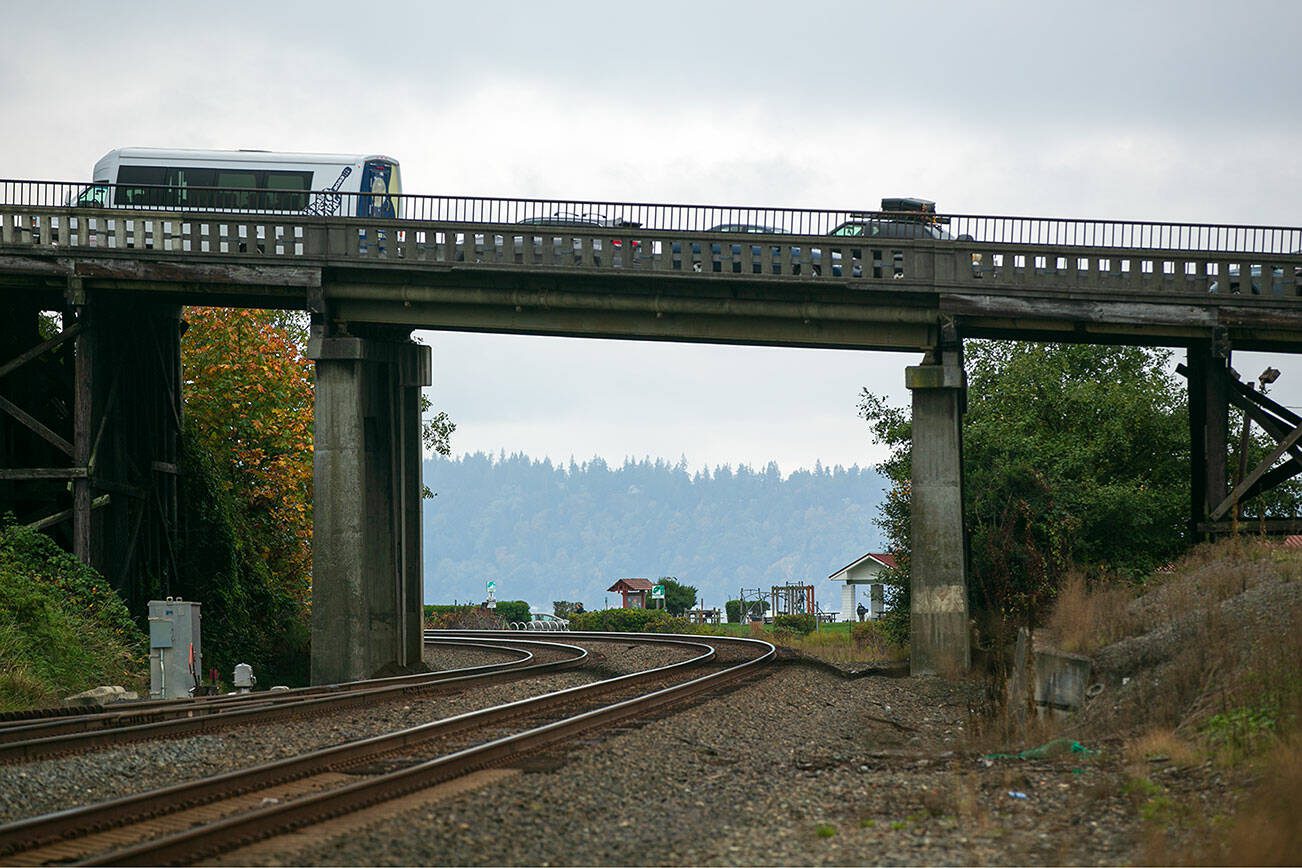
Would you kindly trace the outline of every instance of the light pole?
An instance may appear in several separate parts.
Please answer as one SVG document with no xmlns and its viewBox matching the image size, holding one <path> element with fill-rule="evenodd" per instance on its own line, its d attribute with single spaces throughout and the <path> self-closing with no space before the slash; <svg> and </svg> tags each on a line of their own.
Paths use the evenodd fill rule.
<svg viewBox="0 0 1302 868">
<path fill-rule="evenodd" d="M 1247 453 L 1250 419 L 1248 413 L 1244 411 L 1239 450 L 1237 474 L 1234 483 L 1234 489 L 1239 486 L 1247 472 Z M 1267 386 L 1273 383 L 1280 377 L 1281 371 L 1269 366 L 1256 378 L 1263 395 Z M 1233 511 L 1234 529 L 1233 533 L 1237 535 L 1237 525 L 1243 514 L 1243 507 L 1241 503 L 1236 503 Z M 1251 391 L 1255 391 L 1256 387 L 1250 382 L 1246 387 Z"/>
</svg>

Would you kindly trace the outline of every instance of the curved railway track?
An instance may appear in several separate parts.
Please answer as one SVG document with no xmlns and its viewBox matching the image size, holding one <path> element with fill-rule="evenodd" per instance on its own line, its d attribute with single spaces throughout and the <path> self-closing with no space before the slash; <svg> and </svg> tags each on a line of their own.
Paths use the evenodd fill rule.
<svg viewBox="0 0 1302 868">
<path fill-rule="evenodd" d="M 0 859 L 6 864 L 169 864 L 195 861 L 417 791 L 486 767 L 507 764 L 521 755 L 567 742 L 578 734 L 611 727 L 625 720 L 661 713 L 671 706 L 753 675 L 774 657 L 773 645 L 756 640 L 716 637 L 570 633 L 547 638 L 556 641 L 645 643 L 690 649 L 695 655 L 679 662 L 458 715 L 395 732 L 343 744 L 201 780 L 0 825 Z M 449 638 L 487 640 L 502 638 L 502 633 L 470 632 L 439 634 Z"/>
<path fill-rule="evenodd" d="M 207 704 L 222 705 L 264 700 L 273 695 L 299 697 L 337 691 L 361 689 L 386 683 L 398 683 L 397 679 L 417 680 L 423 677 L 449 674 L 454 670 L 441 670 L 383 679 L 372 679 L 288 689 L 272 694 L 268 692 L 198 696 L 186 699 L 169 699 L 132 701 L 117 709 L 106 710 L 104 706 L 64 706 L 0 711 L 0 741 L 11 740 L 6 734 L 26 726 L 53 723 L 63 720 L 87 720 L 93 717 L 118 717 L 143 715 L 162 719 L 169 715 L 189 715 Z M 532 636 L 520 636 L 517 642 L 503 642 L 494 640 L 454 639 L 428 633 L 424 639 L 424 645 L 448 645 L 479 647 L 487 651 L 497 651 L 515 656 L 516 660 L 506 664 L 490 664 L 462 669 L 465 674 L 504 665 L 520 665 L 532 653 L 522 647 Z"/>
<path fill-rule="evenodd" d="M 500 639 L 438 637 L 427 639 L 426 644 L 446 644 L 514 652 L 515 659 L 502 663 L 291 690 L 153 702 L 117 711 L 11 722 L 0 728 L 0 764 L 55 757 L 151 739 L 184 737 L 238 725 L 261 724 L 315 714 L 326 714 L 432 691 L 469 688 L 481 684 L 524 678 L 583 665 L 588 656 L 585 649 L 563 643 L 514 638 Z M 552 660 L 536 661 L 539 650 Z"/>
</svg>

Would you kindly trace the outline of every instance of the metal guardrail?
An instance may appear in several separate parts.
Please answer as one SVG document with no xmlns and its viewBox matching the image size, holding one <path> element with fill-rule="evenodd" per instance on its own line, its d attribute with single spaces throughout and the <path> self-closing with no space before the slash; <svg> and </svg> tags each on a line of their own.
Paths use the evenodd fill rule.
<svg viewBox="0 0 1302 868">
<path fill-rule="evenodd" d="M 721 205 L 663 204 L 610 201 L 443 196 L 403 194 L 398 199 L 398 217 L 404 221 L 557 227 L 690 232 L 720 231 L 718 227 L 765 227 L 774 233 L 824 237 L 846 223 L 906 225 L 921 240 L 969 240 L 989 244 L 1272 255 L 1302 253 L 1302 227 L 962 214 L 921 217 L 918 213 L 843 209 L 807 209 Z M 116 205 L 114 210 L 314 217 L 360 215 L 377 217 L 376 195 L 327 191 L 289 194 L 282 190 L 240 191 L 255 201 L 284 201 L 287 195 L 306 197 L 302 210 L 204 208 L 188 205 L 186 199 L 214 201 L 232 191 L 207 188 L 131 187 L 151 194 L 142 198 L 162 204 Z M 95 187 L 116 192 L 116 185 L 15 179 L 0 181 L 0 205 L 73 208 L 80 195 Z M 908 240 L 891 235 L 879 240 Z M 880 239 L 859 237 L 864 242 Z"/>
</svg>

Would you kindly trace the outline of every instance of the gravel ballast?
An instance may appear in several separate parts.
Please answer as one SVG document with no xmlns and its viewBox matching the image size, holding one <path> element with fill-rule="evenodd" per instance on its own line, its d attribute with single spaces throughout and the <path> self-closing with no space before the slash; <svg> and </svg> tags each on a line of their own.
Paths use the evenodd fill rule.
<svg viewBox="0 0 1302 868">
<path fill-rule="evenodd" d="M 972 687 L 928 679 L 843 678 L 809 665 L 780 665 L 769 675 L 735 691 L 596 743 L 575 745 L 556 761 L 525 763 L 523 773 L 428 807 L 412 809 L 305 849 L 248 858 L 254 864 L 630 865 L 1083 863 L 1110 864 L 1127 860 L 1137 826 L 1132 807 L 1116 794 L 1115 771 L 1066 759 L 1033 763 L 991 761 L 964 748 Z"/>
<path fill-rule="evenodd" d="M 295 721 L 283 721 L 268 725 L 235 726 L 213 734 L 137 743 L 129 746 L 28 763 L 0 766 L 0 822 L 66 809 L 209 776 L 356 739 L 416 726 L 438 719 L 684 659 L 693 655 L 688 649 L 613 643 L 587 643 L 596 659 L 584 669 L 568 670 L 531 680 L 492 685 L 460 693 L 428 696 L 406 695 L 396 700 Z M 503 661 L 503 654 L 488 651 L 430 646 L 425 659 L 432 668 L 441 670 Z"/>
</svg>

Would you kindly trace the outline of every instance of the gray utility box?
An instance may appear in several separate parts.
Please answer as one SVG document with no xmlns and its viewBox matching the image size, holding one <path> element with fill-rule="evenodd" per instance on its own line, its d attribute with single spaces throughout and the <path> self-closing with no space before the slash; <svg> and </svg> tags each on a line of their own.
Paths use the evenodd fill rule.
<svg viewBox="0 0 1302 868">
<path fill-rule="evenodd" d="M 155 600 L 149 602 L 150 662 L 150 699 L 190 697 L 197 686 L 197 679 L 202 672 L 200 603 L 170 598 L 161 601 Z"/>
</svg>

